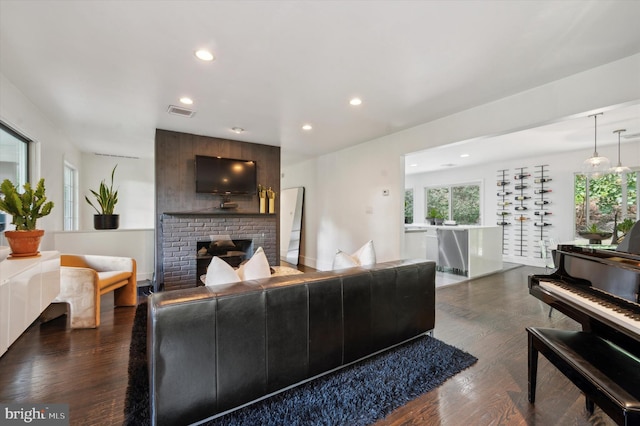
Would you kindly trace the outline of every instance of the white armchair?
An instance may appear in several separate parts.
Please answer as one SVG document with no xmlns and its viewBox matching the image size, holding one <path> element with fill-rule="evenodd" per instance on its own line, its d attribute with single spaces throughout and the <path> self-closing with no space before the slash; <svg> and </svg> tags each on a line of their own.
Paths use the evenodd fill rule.
<svg viewBox="0 0 640 426">
<path fill-rule="evenodd" d="M 103 294 L 114 291 L 114 306 L 135 306 L 137 301 L 136 262 L 134 258 L 91 255 L 78 255 L 62 254 L 60 260 L 60 293 L 53 303 L 68 303 L 68 316 L 71 328 L 97 328 L 100 323 L 100 299 Z"/>
</svg>

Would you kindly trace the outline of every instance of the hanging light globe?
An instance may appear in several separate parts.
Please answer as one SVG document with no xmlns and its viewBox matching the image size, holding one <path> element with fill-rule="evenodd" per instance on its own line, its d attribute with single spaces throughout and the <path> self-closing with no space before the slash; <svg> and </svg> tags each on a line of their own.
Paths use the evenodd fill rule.
<svg viewBox="0 0 640 426">
<path fill-rule="evenodd" d="M 585 160 L 582 165 L 582 173 L 590 177 L 599 177 L 610 172 L 611 166 L 609 159 L 606 157 L 599 155 L 597 151 L 597 116 L 604 113 L 597 113 L 588 117 L 594 117 L 594 150 L 593 155 Z"/>
<path fill-rule="evenodd" d="M 621 161 L 620 148 L 620 135 L 621 133 L 626 131 L 626 129 L 618 129 L 620 130 L 616 130 L 612 133 L 617 133 L 618 135 L 618 162 L 616 166 L 612 168 L 611 167 L 610 173 L 618 174 L 620 175 L 626 173 L 631 172 L 630 168 L 622 165 Z"/>
</svg>

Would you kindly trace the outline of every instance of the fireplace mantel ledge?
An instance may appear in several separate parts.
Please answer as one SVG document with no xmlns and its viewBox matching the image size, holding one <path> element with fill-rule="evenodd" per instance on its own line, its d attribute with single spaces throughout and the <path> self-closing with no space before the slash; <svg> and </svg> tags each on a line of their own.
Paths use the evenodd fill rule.
<svg viewBox="0 0 640 426">
<path fill-rule="evenodd" d="M 227 209 L 213 209 L 211 210 L 190 211 L 168 212 L 163 212 L 163 215 L 174 216 L 192 216 L 196 215 L 205 216 L 219 215 L 224 216 L 275 216 L 275 213 L 264 213 L 244 211 L 233 210 Z"/>
</svg>

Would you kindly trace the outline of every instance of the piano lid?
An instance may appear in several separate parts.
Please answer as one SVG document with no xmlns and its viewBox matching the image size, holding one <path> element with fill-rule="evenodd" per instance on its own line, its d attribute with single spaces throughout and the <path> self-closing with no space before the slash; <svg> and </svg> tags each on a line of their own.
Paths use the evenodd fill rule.
<svg viewBox="0 0 640 426">
<path fill-rule="evenodd" d="M 559 245 L 556 254 L 559 268 L 556 273 L 560 279 L 566 279 L 570 281 L 581 281 L 602 290 L 635 303 L 639 303 L 640 283 L 640 255 L 621 252 L 612 250 L 594 248 L 591 246 Z"/>
<path fill-rule="evenodd" d="M 637 221 L 628 233 L 624 237 L 621 243 L 618 245 L 617 250 L 618 251 L 640 255 L 640 221 Z"/>
</svg>

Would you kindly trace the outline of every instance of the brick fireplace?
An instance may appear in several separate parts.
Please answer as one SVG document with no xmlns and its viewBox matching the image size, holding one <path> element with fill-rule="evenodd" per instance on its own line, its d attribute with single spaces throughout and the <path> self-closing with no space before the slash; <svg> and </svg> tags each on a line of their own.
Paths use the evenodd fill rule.
<svg viewBox="0 0 640 426">
<path fill-rule="evenodd" d="M 194 287 L 196 281 L 197 247 L 197 241 L 209 240 L 211 235 L 228 235 L 233 239 L 244 239 L 253 240 L 253 248 L 262 247 L 271 265 L 279 265 L 276 232 L 277 215 L 250 213 L 164 213 L 162 217 L 161 228 L 162 266 L 162 277 L 165 290 Z"/>
</svg>

